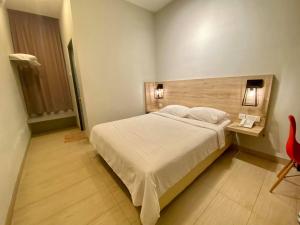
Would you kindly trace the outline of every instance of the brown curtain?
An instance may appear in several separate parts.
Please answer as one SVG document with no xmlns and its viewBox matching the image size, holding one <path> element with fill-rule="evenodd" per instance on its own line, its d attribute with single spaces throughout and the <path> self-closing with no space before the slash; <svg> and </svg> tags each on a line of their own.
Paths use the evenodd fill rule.
<svg viewBox="0 0 300 225">
<path fill-rule="evenodd" d="M 60 35 L 59 24 L 58 19 L 37 15 L 22 12 L 13 10 L 8 10 L 12 39 L 15 53 L 23 53 L 35 55 L 42 66 L 34 68 L 26 67 L 19 68 L 20 78 L 29 115 L 39 114 L 71 110 L 73 109 L 66 69 Z"/>
</svg>

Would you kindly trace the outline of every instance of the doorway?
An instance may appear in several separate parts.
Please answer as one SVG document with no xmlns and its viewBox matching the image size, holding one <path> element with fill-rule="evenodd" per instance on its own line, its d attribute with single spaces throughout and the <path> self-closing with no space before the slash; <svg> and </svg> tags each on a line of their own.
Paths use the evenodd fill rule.
<svg viewBox="0 0 300 225">
<path fill-rule="evenodd" d="M 80 91 L 77 76 L 76 69 L 74 57 L 74 52 L 73 47 L 72 40 L 71 40 L 68 45 L 68 51 L 70 63 L 72 75 L 76 101 L 78 113 L 80 125 L 80 128 L 82 131 L 86 129 L 85 128 L 83 112 L 82 104 Z"/>
</svg>

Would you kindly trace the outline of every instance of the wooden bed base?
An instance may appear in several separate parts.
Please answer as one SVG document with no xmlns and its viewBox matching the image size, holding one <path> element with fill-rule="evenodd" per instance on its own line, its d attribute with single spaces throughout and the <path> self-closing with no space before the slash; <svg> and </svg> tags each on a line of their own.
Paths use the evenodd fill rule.
<svg viewBox="0 0 300 225">
<path fill-rule="evenodd" d="M 174 199 L 192 183 L 204 170 L 208 167 L 224 152 L 233 144 L 233 136 L 234 135 L 230 134 L 226 136 L 226 143 L 224 147 L 215 151 L 204 160 L 202 161 L 184 177 L 172 187 L 164 194 L 160 197 L 159 201 L 161 210 L 162 210 Z"/>
</svg>

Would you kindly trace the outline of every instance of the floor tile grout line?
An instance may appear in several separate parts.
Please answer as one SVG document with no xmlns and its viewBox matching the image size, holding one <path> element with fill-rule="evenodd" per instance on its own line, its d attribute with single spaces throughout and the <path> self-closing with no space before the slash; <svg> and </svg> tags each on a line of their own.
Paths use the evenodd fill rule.
<svg viewBox="0 0 300 225">
<path fill-rule="evenodd" d="M 113 199 L 118 206 L 118 207 L 122 212 L 124 214 L 126 219 L 128 223 L 132 225 L 132 224 L 126 215 L 126 214 L 122 208 L 121 205 L 122 202 L 126 200 L 122 200 L 121 202 L 117 201 L 116 197 L 113 190 L 110 188 L 109 191 L 113 198 Z M 109 181 L 105 180 L 104 181 L 107 186 L 109 186 L 108 182 Z M 131 198 L 130 196 L 130 201 L 132 202 Z M 133 207 L 135 207 L 134 205 Z M 140 217 L 139 218 L 140 220 Z"/>
<path fill-rule="evenodd" d="M 195 225 L 201 216 L 206 212 L 209 207 L 209 205 L 210 207 L 212 203 L 216 198 L 219 193 L 219 190 L 218 192 L 217 190 L 215 195 L 211 200 L 210 202 L 209 200 L 209 202 L 202 212 L 201 214 L 200 212 L 200 214 L 195 220 L 193 224 L 194 225 Z"/>
<path fill-rule="evenodd" d="M 85 167 L 84 162 L 83 164 L 77 167 L 72 169 L 65 174 L 67 174 L 71 173 L 80 168 L 84 168 Z M 71 161 L 73 162 L 78 161 L 82 161 L 80 158 L 78 159 L 77 159 Z M 28 179 L 28 175 L 27 177 L 25 177 L 24 176 L 23 181 L 21 185 L 23 184 L 24 180 L 25 178 L 25 180 Z M 40 184 L 46 182 L 44 181 L 40 182 L 38 183 Z M 70 161 L 72 160 L 68 160 L 67 162 Z M 32 175 L 31 175 L 30 176 L 34 176 Z"/>
<path fill-rule="evenodd" d="M 66 163 L 67 162 L 72 161 L 73 158 L 74 157 L 74 158 L 78 158 L 83 155 L 87 153 L 83 151 L 79 151 L 81 152 L 77 152 L 76 154 L 72 153 L 73 155 L 70 160 L 70 154 L 66 154 L 65 157 L 67 158 L 66 162 L 60 162 L 58 165 L 62 165 Z M 30 172 L 31 170 L 34 171 L 38 168 L 38 169 L 40 169 L 39 167 L 43 166 L 44 164 L 45 166 L 44 162 L 40 162 L 38 163 L 34 162 L 30 162 L 31 166 L 31 168 L 25 168 L 27 169 L 25 170 Z M 45 169 L 51 169 L 49 168 L 42 168 Z M 60 157 L 61 157 L 65 155 L 60 155 Z M 54 157 L 57 158 L 57 156 Z"/>
<path fill-rule="evenodd" d="M 72 169 L 72 170 L 69 171 L 65 173 L 64 171 L 64 174 L 68 174 L 73 173 L 77 170 L 79 170 L 83 168 L 86 168 L 82 165 L 81 165 L 77 167 Z M 33 185 L 34 186 L 42 185 L 43 184 L 49 181 L 47 180 L 49 179 L 45 180 Z M 23 183 L 19 186 L 23 186 L 24 184 Z M 82 161 L 78 159 L 78 160 L 75 161 Z M 32 189 L 32 187 L 28 187 L 31 189 Z M 26 186 L 28 186 L 27 184 Z"/>
<path fill-rule="evenodd" d="M 115 207 L 117 206 L 116 204 L 116 206 L 112 206 L 101 213 L 100 215 L 96 216 L 87 223 L 85 224 L 87 225 L 91 225 L 89 224 L 94 223 L 92 222 L 103 216 L 105 215 L 103 214 L 105 214 L 111 210 Z"/>
<path fill-rule="evenodd" d="M 266 179 L 267 179 L 267 171 L 264 177 L 263 181 L 261 185 L 258 193 L 251 209 L 251 213 L 247 221 L 246 225 L 248 225 L 250 223 L 250 219 L 253 213 L 253 210 L 256 204 L 261 192 Z"/>
<path fill-rule="evenodd" d="M 121 210 L 129 224 L 132 225 L 131 221 L 129 219 L 126 214 L 126 213 L 121 206 L 121 202 L 116 204 L 118 205 L 118 206 L 120 210 Z M 137 218 L 140 220 L 140 217 Z M 133 207 L 135 207 L 134 205 Z"/>
<path fill-rule="evenodd" d="M 66 190 L 71 188 L 72 187 L 81 183 L 89 179 L 94 176 L 95 176 L 97 175 L 92 175 L 88 177 L 87 177 L 84 179 L 73 184 L 63 188 L 63 189 L 60 190 L 53 193 L 46 197 L 41 198 L 41 199 L 30 203 L 17 209 L 14 209 L 14 213 L 20 211 L 18 210 L 22 210 L 22 209 L 34 204 L 46 199 L 50 197 Z"/>
<path fill-rule="evenodd" d="M 249 211 L 251 211 L 251 210 L 253 206 L 251 206 L 251 209 L 248 208 L 244 205 L 243 205 L 235 199 L 232 198 L 225 193 L 224 194 L 221 190 L 219 193 L 223 195 L 227 198 L 235 203 L 241 207 Z M 259 194 L 260 192 L 260 187 L 258 192 Z M 256 198 L 253 204 L 254 205 L 256 200 Z M 257 196 L 256 197 L 257 199 Z"/>
<path fill-rule="evenodd" d="M 229 199 L 237 204 L 243 208 L 249 211 L 252 211 L 253 208 L 260 192 L 263 184 L 264 184 L 266 178 L 266 174 L 265 174 L 261 185 L 259 189 L 258 193 L 252 207 L 251 206 L 251 210 L 245 206 L 241 204 L 241 203 L 236 200 L 231 198 L 231 197 L 227 195 L 228 194 L 221 191 L 223 190 L 221 190 L 224 185 L 225 185 L 225 181 L 223 182 L 218 191 L 221 194 L 225 196 Z"/>
<path fill-rule="evenodd" d="M 69 145 L 67 144 L 69 143 L 58 143 L 61 145 L 53 147 L 49 148 L 49 147 L 42 150 L 40 149 L 42 148 L 33 149 L 37 147 L 29 147 L 31 156 L 34 155 L 34 157 L 38 157 L 36 155 L 44 154 L 48 154 L 50 152 L 52 153 L 59 152 L 63 149 L 65 149 L 65 146 L 63 145 Z M 69 147 L 76 146 L 75 142 L 74 144 L 69 144 L 70 146 L 67 147 Z"/>
<path fill-rule="evenodd" d="M 214 198 L 218 195 L 217 194 L 221 194 L 225 196 L 227 198 L 235 203 L 244 209 L 246 209 L 246 210 L 251 212 L 248 219 L 246 224 L 244 225 L 247 225 L 249 221 L 252 214 L 252 209 L 253 211 L 254 206 L 259 195 L 263 186 L 264 182 L 266 178 L 266 174 L 265 174 L 261 185 L 259 189 L 259 191 L 254 202 L 252 208 L 251 206 L 251 210 L 246 207 L 245 206 L 240 204 L 239 202 L 234 199 L 230 198 L 231 197 L 225 194 L 227 193 L 223 193 L 221 190 L 225 183 L 226 182 L 222 182 L 222 183 L 218 189 L 217 193 L 215 197 Z M 198 221 L 200 217 L 208 208 L 212 201 L 211 201 L 205 209 L 199 216 L 195 221 L 193 224 L 194 224 Z"/>
<path fill-rule="evenodd" d="M 35 155 L 39 155 L 48 154 L 50 152 L 52 153 L 59 152 L 63 149 L 64 151 L 68 151 L 69 149 L 70 148 L 66 149 L 66 147 L 70 147 L 77 146 L 78 144 L 82 144 L 82 145 L 87 144 L 89 143 L 82 143 L 74 142 L 70 144 L 68 143 L 58 143 L 59 145 L 54 147 L 48 148 L 50 147 L 44 148 L 46 149 L 41 150 L 41 147 L 38 148 L 34 146 L 30 146 L 29 151 L 29 155 L 30 153 L 33 158 L 38 157 Z M 69 146 L 66 146 L 67 145 Z"/>
<path fill-rule="evenodd" d="M 225 185 L 225 181 L 222 181 L 219 187 L 217 188 L 216 193 L 216 194 L 213 198 L 208 204 L 203 211 L 197 218 L 193 224 L 193 225 L 197 224 L 196 223 L 199 219 L 209 207 L 215 199 L 216 198 L 218 194 L 222 194 L 220 191 L 223 186 Z M 232 173 L 231 171 L 229 175 L 228 173 L 228 176 Z"/>
<path fill-rule="evenodd" d="M 33 225 L 38 225 L 42 222 L 45 221 L 50 218 L 56 215 L 57 215 L 63 211 L 75 205 L 76 204 L 77 204 L 93 196 L 99 192 L 97 191 L 93 193 L 84 198 L 77 201 L 63 208 L 58 212 L 52 214 L 42 219 L 36 223 L 32 224 Z"/>
<path fill-rule="evenodd" d="M 197 223 L 203 214 L 209 212 L 212 204 L 214 200 L 215 202 L 218 195 L 219 194 L 221 194 L 232 201 L 251 212 L 250 215 L 248 211 L 248 213 L 250 216 L 245 218 L 245 224 L 249 225 L 251 216 L 255 211 L 255 208 L 258 203 L 259 205 L 260 197 L 261 195 L 265 193 L 265 189 L 264 187 L 269 183 L 265 181 L 268 181 L 268 173 L 264 173 L 262 177 L 261 178 L 262 182 L 257 183 L 262 185 L 257 185 L 255 189 L 256 196 L 251 198 L 253 203 L 249 206 L 251 207 L 246 207 L 242 205 L 236 200 L 232 199 L 224 193 L 222 192 L 226 183 L 227 182 L 221 182 L 218 188 L 215 189 L 213 194 L 212 197 L 207 200 L 207 204 L 204 205 L 200 214 L 200 210 L 196 213 L 201 215 L 197 216 L 199 217 L 195 216 L 193 220 L 194 222 L 191 221 L 192 225 L 193 224 Z M 122 216 L 122 221 L 127 222 L 132 225 L 136 225 L 139 221 L 137 215 L 128 216 L 128 218 L 127 219 L 127 214 L 132 215 L 128 213 L 126 214 L 127 210 L 127 209 L 131 209 L 131 206 L 127 205 L 124 206 L 122 203 L 126 202 L 127 204 L 127 199 L 125 200 L 122 196 L 116 195 L 115 196 L 114 188 L 112 189 L 108 189 L 111 191 L 108 193 L 112 194 L 112 199 L 115 203 L 114 206 L 109 206 L 110 209 L 103 210 L 101 214 L 98 216 L 94 216 L 100 214 L 98 213 L 100 212 L 96 211 L 91 215 L 93 216 L 88 217 L 86 222 L 84 223 L 93 223 L 91 219 L 92 218 L 99 218 L 109 211 L 113 207 L 117 208 L 121 210 L 124 218 Z M 74 206 L 78 202 L 84 201 L 86 198 L 90 198 L 90 194 L 89 196 L 78 201 L 64 208 L 63 210 L 65 210 L 70 207 Z M 112 184 L 109 180 L 103 179 L 106 181 L 102 183 L 100 184 L 102 185 L 108 186 Z M 90 177 L 96 176 L 96 174 L 92 173 L 91 172 L 91 176 L 88 176 L 87 179 Z M 54 221 L 57 216 L 53 216 Z M 87 160 L 83 162 L 87 164 Z M 123 201 L 118 201 L 118 200 L 122 200 Z M 52 214 L 56 215 L 57 213 Z M 296 209 L 297 211 L 297 207 L 296 205 Z M 68 211 L 65 212 L 69 212 L 69 209 Z M 126 216 L 124 216 L 125 213 Z M 60 213 L 62 212 L 57 212 Z M 59 217 L 60 219 L 60 214 Z M 42 221 L 45 222 L 47 221 Z"/>
<path fill-rule="evenodd" d="M 20 209 L 24 208 L 25 207 L 33 204 L 50 197 L 53 195 L 58 194 L 58 193 L 63 191 L 73 186 L 85 181 L 86 180 L 90 178 L 99 175 L 96 173 L 94 174 L 93 174 L 80 181 L 77 182 L 54 193 L 53 193 L 50 195 L 39 200 L 34 202 L 34 203 L 29 204 L 21 208 Z M 79 200 L 63 208 L 62 211 L 66 209 L 87 199 L 98 193 L 98 190 L 93 193 L 87 196 L 86 197 Z M 57 212 L 47 217 L 42 219 L 42 220 L 37 223 L 38 225 L 41 221 L 45 221 L 46 219 L 58 214 L 62 212 Z M 111 208 L 106 210 L 100 214 L 103 214 L 107 212 L 107 210 L 110 210 L 113 206 Z M 115 206 L 117 206 L 117 204 L 115 201 Z M 14 213 L 19 210 L 18 208 L 18 210 L 14 211 Z M 73 173 L 76 169 L 72 171 Z M 80 167 L 76 168 L 79 169 Z M 86 167 L 81 167 L 84 168 Z"/>
</svg>

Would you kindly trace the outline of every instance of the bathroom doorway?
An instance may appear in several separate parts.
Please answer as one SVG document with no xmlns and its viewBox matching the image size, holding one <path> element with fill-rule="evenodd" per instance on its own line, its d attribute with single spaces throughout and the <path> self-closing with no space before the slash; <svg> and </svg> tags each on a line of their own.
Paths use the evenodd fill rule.
<svg viewBox="0 0 300 225">
<path fill-rule="evenodd" d="M 71 40 L 68 45 L 68 51 L 71 68 L 72 75 L 74 88 L 75 92 L 76 101 L 78 113 L 80 125 L 80 129 L 83 130 L 85 130 L 85 125 L 84 120 L 82 103 L 80 90 L 77 76 L 75 63 L 73 46 L 72 41 L 73 40 Z"/>
</svg>

